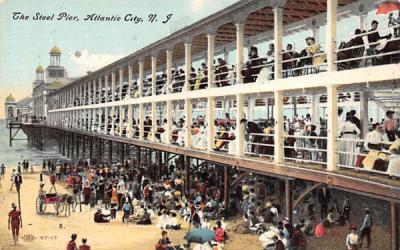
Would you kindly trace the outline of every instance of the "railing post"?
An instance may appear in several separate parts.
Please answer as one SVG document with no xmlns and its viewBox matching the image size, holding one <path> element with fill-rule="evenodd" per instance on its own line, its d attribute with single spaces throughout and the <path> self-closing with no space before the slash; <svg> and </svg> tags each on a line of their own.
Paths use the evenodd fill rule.
<svg viewBox="0 0 400 250">
<path fill-rule="evenodd" d="M 283 109 L 283 91 L 275 91 L 274 94 L 275 105 L 274 106 L 274 120 L 275 124 L 274 129 L 274 162 L 279 163 L 283 162 L 284 154 L 284 137 L 283 139 L 284 131 Z"/>
<path fill-rule="evenodd" d="M 103 108 L 105 109 L 104 111 L 105 115 L 105 119 L 104 130 L 104 134 L 108 134 L 109 118 L 109 108 L 107 107 Z"/>
<path fill-rule="evenodd" d="M 336 52 L 335 54 L 336 46 L 336 24 L 337 4 L 337 0 L 327 0 L 327 14 L 326 35 L 326 42 L 327 64 L 327 72 L 336 71 Z"/>
<path fill-rule="evenodd" d="M 100 76 L 98 79 L 98 86 L 99 96 L 99 100 L 98 102 L 99 104 L 102 103 L 103 88 L 102 83 L 102 79 Z"/>
<path fill-rule="evenodd" d="M 244 101 L 243 94 L 237 94 L 236 97 L 236 106 L 237 110 L 236 119 L 236 140 L 235 138 L 236 144 L 236 156 L 240 157 L 244 156 L 245 141 L 244 140 L 244 123 L 241 123 L 241 121 L 244 117 Z"/>
<path fill-rule="evenodd" d="M 337 153 L 336 155 L 337 149 L 338 118 L 337 109 L 337 86 L 328 86 L 327 89 L 327 115 L 328 113 L 327 126 L 328 129 L 327 134 L 327 171 L 335 171 L 337 168 Z"/>
<path fill-rule="evenodd" d="M 92 104 L 93 99 L 92 92 L 92 88 L 91 90 L 92 84 L 91 86 L 91 81 L 89 80 L 87 84 L 88 86 L 88 105 Z"/>
<path fill-rule="evenodd" d="M 214 133 L 215 128 L 214 123 L 214 115 L 215 101 L 214 97 L 210 96 L 209 96 L 207 100 L 207 116 L 206 114 L 207 120 L 207 140 L 207 150 L 208 152 L 212 152 L 215 147 L 215 142 Z"/>
<path fill-rule="evenodd" d="M 96 91 L 97 93 L 96 86 L 96 81 L 97 80 L 93 79 L 93 88 L 92 103 L 95 104 L 96 104 Z"/>
<path fill-rule="evenodd" d="M 275 7 L 274 9 L 273 7 L 274 17 L 274 46 L 275 48 L 274 53 L 274 79 L 278 79 L 282 78 L 282 44 L 283 22 L 283 8 L 279 7 Z"/>
</svg>

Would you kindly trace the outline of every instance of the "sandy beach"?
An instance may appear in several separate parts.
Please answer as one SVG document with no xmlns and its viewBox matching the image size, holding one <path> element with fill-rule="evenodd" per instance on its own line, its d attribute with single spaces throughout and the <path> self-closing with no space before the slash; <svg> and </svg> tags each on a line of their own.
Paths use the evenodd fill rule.
<svg viewBox="0 0 400 250">
<path fill-rule="evenodd" d="M 125 249 L 152 250 L 160 237 L 161 230 L 155 227 L 157 220 L 153 220 L 153 225 L 145 226 L 130 224 L 123 224 L 121 221 L 122 212 L 117 212 L 117 219 L 110 223 L 106 224 L 97 224 L 93 222 L 93 216 L 94 210 L 90 211 L 89 207 L 82 205 L 82 212 L 79 212 L 79 204 L 77 207 L 77 211 L 69 217 L 65 217 L 64 214 L 57 216 L 53 205 L 47 206 L 45 215 L 37 215 L 35 208 L 35 202 L 39 187 L 39 174 L 24 174 L 21 190 L 21 206 L 23 223 L 23 227 L 20 231 L 20 238 L 18 247 L 13 245 L 11 231 L 7 230 L 7 215 L 11 208 L 11 202 L 17 203 L 17 191 L 9 191 L 10 183 L 10 175 L 11 169 L 9 168 L 6 173 L 6 177 L 2 182 L 2 188 L 0 191 L 0 212 L 2 210 L 0 222 L 0 246 L 4 249 L 9 249 L 20 250 L 24 249 L 35 250 L 54 250 L 64 249 L 72 233 L 78 233 L 78 243 L 80 244 L 83 237 L 88 238 L 88 244 L 92 246 L 92 249 L 101 249 L 105 250 L 116 249 Z M 261 249 L 261 245 L 256 236 L 250 235 L 232 236 L 225 248 L 234 250 L 245 249 Z M 182 244 L 185 242 L 183 238 L 189 226 L 185 223 L 180 231 L 168 231 L 170 239 L 174 245 Z M 67 193 L 67 191 L 61 184 L 56 184 L 58 193 Z M 50 190 L 50 185 L 47 175 L 44 180 L 46 180 L 45 190 Z"/>
</svg>

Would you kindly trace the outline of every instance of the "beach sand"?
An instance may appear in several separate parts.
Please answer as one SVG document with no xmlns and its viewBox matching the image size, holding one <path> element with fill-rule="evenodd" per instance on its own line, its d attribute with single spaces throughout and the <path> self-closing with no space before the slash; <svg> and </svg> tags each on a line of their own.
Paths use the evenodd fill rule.
<svg viewBox="0 0 400 250">
<path fill-rule="evenodd" d="M 82 205 L 82 212 L 79 212 L 79 204 L 77 207 L 77 211 L 69 217 L 65 217 L 64 214 L 57 216 L 53 205 L 47 206 L 45 215 L 37 215 L 35 208 L 35 203 L 39 188 L 39 174 L 32 175 L 26 174 L 23 175 L 23 183 L 21 187 L 21 204 L 23 227 L 20 231 L 20 238 L 18 246 L 14 246 L 12 238 L 11 231 L 7 230 L 7 215 L 11 208 L 11 202 L 17 203 L 17 193 L 14 187 L 14 191 L 9 191 L 10 183 L 10 169 L 7 169 L 6 177 L 2 182 L 2 188 L 0 191 L 0 209 L 1 213 L 0 224 L 0 246 L 4 249 L 13 249 L 17 250 L 28 249 L 36 250 L 43 249 L 65 249 L 66 245 L 69 240 L 72 233 L 78 234 L 78 245 L 80 244 L 83 237 L 88 239 L 88 244 L 92 246 L 92 249 L 102 249 L 106 250 L 115 249 L 124 249 L 153 250 L 161 234 L 161 230 L 155 227 L 157 220 L 153 220 L 153 224 L 145 226 L 130 224 L 123 224 L 121 221 L 122 212 L 117 212 L 117 219 L 110 223 L 102 224 L 97 224 L 93 222 L 93 218 L 94 210 L 90 211 L 88 206 Z M 226 249 L 238 250 L 241 249 L 261 249 L 261 245 L 254 235 L 242 235 L 238 237 L 233 236 L 226 246 Z M 188 228 L 187 224 L 179 231 L 168 230 L 170 240 L 176 245 L 185 243 L 183 238 Z M 56 184 L 58 193 L 67 193 L 67 191 L 62 185 Z M 46 183 L 45 188 L 46 192 L 50 190 L 50 184 L 47 176 L 45 176 Z M 33 236 L 37 238 L 33 240 L 29 240 Z"/>
<path fill-rule="evenodd" d="M 13 245 L 11 231 L 7 230 L 7 214 L 11 209 L 11 202 L 17 203 L 17 191 L 9 191 L 10 183 L 10 167 L 0 189 L 0 250 L 7 249 L 20 250 L 24 249 L 35 250 L 56 250 L 65 249 L 72 233 L 76 233 L 78 237 L 77 243 L 80 244 L 83 237 L 88 239 L 88 243 L 94 249 L 106 250 L 117 249 L 144 250 L 153 250 L 160 237 L 161 230 L 155 227 L 157 220 L 153 220 L 153 225 L 142 226 L 131 224 L 123 224 L 121 220 L 122 212 L 117 212 L 117 219 L 110 223 L 102 224 L 93 223 L 93 212 L 86 206 L 82 204 L 82 212 L 79 212 L 79 204 L 76 212 L 67 217 L 63 215 L 57 216 L 53 205 L 48 206 L 44 215 L 37 215 L 35 208 L 35 203 L 39 187 L 39 175 L 24 174 L 21 190 L 21 200 L 23 227 L 20 231 L 20 238 L 18 247 Z M 348 232 L 348 227 L 338 227 L 328 230 L 326 238 L 318 238 L 312 237 L 308 239 L 308 249 L 329 250 L 344 249 L 345 238 Z M 263 248 L 256 235 L 234 234 L 228 230 L 229 238 L 225 247 L 228 250 L 258 250 Z M 373 244 L 371 249 L 378 249 L 382 250 L 390 248 L 389 227 L 375 225 L 372 234 Z M 180 231 L 168 231 L 170 240 L 176 245 L 185 243 L 183 238 L 189 226 L 185 223 Z M 62 185 L 56 184 L 58 193 L 68 193 Z M 45 176 L 46 183 L 45 190 L 50 190 L 49 177 Z M 31 240 L 32 236 L 36 238 Z"/>
</svg>

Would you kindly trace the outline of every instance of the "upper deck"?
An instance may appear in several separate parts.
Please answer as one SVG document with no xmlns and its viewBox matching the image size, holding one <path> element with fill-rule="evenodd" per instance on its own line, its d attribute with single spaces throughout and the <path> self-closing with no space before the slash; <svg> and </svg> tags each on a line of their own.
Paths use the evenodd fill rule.
<svg viewBox="0 0 400 250">
<path fill-rule="evenodd" d="M 356 158 L 367 154 L 365 147 L 358 151 L 356 144 L 369 144 L 363 139 L 368 132 L 372 106 L 381 113 L 389 109 L 399 111 L 397 93 L 399 86 L 396 80 L 400 79 L 400 38 L 395 36 L 382 40 L 374 41 L 371 36 L 375 31 L 363 33 L 348 38 L 340 47 L 337 43 L 337 21 L 350 16 L 360 16 L 360 24 L 355 27 L 365 30 L 365 15 L 381 3 L 376 1 L 306 0 L 301 4 L 293 0 L 277 1 L 241 1 L 191 25 L 124 58 L 75 81 L 49 96 L 49 110 L 46 126 L 142 146 L 276 175 L 312 180 L 397 201 L 400 196 L 399 181 L 389 180 L 384 175 L 398 175 L 375 169 L 357 167 Z M 342 129 L 338 108 L 348 111 L 355 108 L 361 116 L 360 133 L 350 139 Z M 309 120 L 317 129 L 316 136 L 305 133 L 295 124 L 305 122 L 291 121 L 284 117 L 290 114 L 295 118 L 300 108 L 306 109 L 310 115 Z M 285 41 L 293 34 L 309 29 L 314 36 L 302 48 L 283 47 Z M 260 50 L 267 41 L 274 45 L 269 52 Z M 389 32 L 394 32 L 396 26 L 388 28 Z M 254 52 L 245 60 L 244 54 Z M 379 121 L 382 117 L 378 115 L 373 119 Z M 324 40 L 318 35 L 324 31 Z M 235 63 L 228 63 L 233 56 Z M 191 68 L 199 65 L 198 71 Z M 257 121 L 260 117 L 265 119 L 261 122 Z M 369 176 L 370 172 L 379 176 Z"/>
</svg>

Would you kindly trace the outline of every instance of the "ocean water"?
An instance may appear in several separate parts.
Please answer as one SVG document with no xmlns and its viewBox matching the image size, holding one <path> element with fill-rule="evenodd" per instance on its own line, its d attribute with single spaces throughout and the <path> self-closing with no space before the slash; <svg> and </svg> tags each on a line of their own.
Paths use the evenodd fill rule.
<svg viewBox="0 0 400 250">
<path fill-rule="evenodd" d="M 45 150 L 41 151 L 30 145 L 27 140 L 14 140 L 12 143 L 12 147 L 9 146 L 9 130 L 6 126 L 5 120 L 0 118 L 0 164 L 4 163 L 6 167 L 16 167 L 19 161 L 27 160 L 31 163 L 35 165 L 41 165 L 44 160 L 54 160 L 58 159 L 62 160 L 67 158 L 58 153 L 57 145 L 44 145 L 44 149 Z M 21 129 L 17 134 L 16 138 L 21 139 L 26 139 L 27 137 Z M 15 133 L 16 129 L 12 131 Z"/>
</svg>

